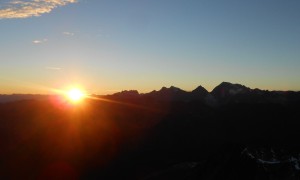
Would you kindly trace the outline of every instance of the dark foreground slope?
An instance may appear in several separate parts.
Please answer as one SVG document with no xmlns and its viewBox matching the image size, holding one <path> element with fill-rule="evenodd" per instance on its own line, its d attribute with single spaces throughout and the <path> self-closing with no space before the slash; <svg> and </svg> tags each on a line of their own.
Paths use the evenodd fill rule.
<svg viewBox="0 0 300 180">
<path fill-rule="evenodd" d="M 204 179 L 249 179 L 253 180 L 266 179 L 299 179 L 299 167 L 300 143 L 299 119 L 300 111 L 299 93 L 289 92 L 285 93 L 253 90 L 240 86 L 224 83 L 211 94 L 201 88 L 190 93 L 185 92 L 176 87 L 166 88 L 147 95 L 141 95 L 133 91 L 129 91 L 110 96 L 87 99 L 82 104 L 72 105 L 57 97 L 49 97 L 44 99 L 20 101 L 0 104 L 0 179 Z"/>
<path fill-rule="evenodd" d="M 145 134 L 149 128 L 153 127 L 156 121 L 160 120 L 162 113 L 151 109 L 147 109 L 132 105 L 103 102 L 96 100 L 86 100 L 83 104 L 72 105 L 54 98 L 47 100 L 29 100 L 0 104 L 0 160 L 0 179 L 45 179 L 47 177 L 54 177 L 62 175 L 63 179 L 70 177 L 84 178 L 96 170 L 100 172 L 104 171 L 108 165 L 112 163 L 114 159 L 123 153 L 135 147 Z"/>
</svg>

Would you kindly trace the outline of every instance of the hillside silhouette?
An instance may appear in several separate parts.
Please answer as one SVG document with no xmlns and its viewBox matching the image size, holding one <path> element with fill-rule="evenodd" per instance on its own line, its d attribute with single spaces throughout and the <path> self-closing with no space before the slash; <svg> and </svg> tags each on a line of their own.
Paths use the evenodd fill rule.
<svg viewBox="0 0 300 180">
<path fill-rule="evenodd" d="M 61 96 L 47 95 L 29 95 L 19 96 L 0 95 L 0 179 L 148 179 L 197 179 L 210 180 L 233 179 L 258 180 L 263 179 L 278 180 L 299 179 L 300 144 L 299 143 L 300 92 L 286 91 L 272 91 L 256 89 L 252 89 L 243 85 L 224 82 L 209 92 L 201 86 L 190 92 L 172 86 L 148 93 L 142 94 L 135 90 L 130 90 L 104 96 L 94 95 L 86 99 L 80 104 L 74 105 L 61 100 Z"/>
</svg>

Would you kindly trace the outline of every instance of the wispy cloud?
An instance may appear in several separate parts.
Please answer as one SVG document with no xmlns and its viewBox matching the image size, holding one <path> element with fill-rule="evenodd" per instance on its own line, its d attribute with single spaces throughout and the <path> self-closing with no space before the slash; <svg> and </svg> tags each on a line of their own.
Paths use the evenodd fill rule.
<svg viewBox="0 0 300 180">
<path fill-rule="evenodd" d="M 36 16 L 40 16 L 45 13 L 50 13 L 53 9 L 58 7 L 60 6 L 64 6 L 68 4 L 77 2 L 77 0 L 10 0 L 10 1 L 6 3 L 1 5 L 1 2 L 0 5 L 0 19 L 21 18 L 26 18 Z"/>
<path fill-rule="evenodd" d="M 69 36 L 74 36 L 76 34 L 72 32 L 63 32 L 64 35 Z"/>
<path fill-rule="evenodd" d="M 47 67 L 45 68 L 49 70 L 53 70 L 58 71 L 63 69 L 59 67 Z"/>
<path fill-rule="evenodd" d="M 41 40 L 36 40 L 32 41 L 32 43 L 37 44 L 39 44 L 44 43 L 48 41 L 48 39 L 43 39 Z"/>
</svg>

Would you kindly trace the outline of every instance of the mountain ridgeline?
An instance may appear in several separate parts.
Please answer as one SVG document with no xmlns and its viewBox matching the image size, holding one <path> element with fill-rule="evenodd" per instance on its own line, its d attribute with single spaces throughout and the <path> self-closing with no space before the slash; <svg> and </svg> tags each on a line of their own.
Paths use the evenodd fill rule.
<svg viewBox="0 0 300 180">
<path fill-rule="evenodd" d="M 252 89 L 242 85 L 223 82 L 210 92 L 201 86 L 190 92 L 172 86 L 168 88 L 164 87 L 158 91 L 142 94 L 135 90 L 124 91 L 110 95 L 101 96 L 93 95 L 78 104 L 73 105 L 64 101 L 62 97 L 47 95 L 0 95 L 0 179 L 134 179 L 148 180 L 165 179 L 192 180 L 196 179 L 209 180 L 295 180 L 300 178 L 300 145 L 299 141 L 300 133 L 300 92 L 286 91 L 272 91 Z"/>
<path fill-rule="evenodd" d="M 256 89 L 252 89 L 243 85 L 238 84 L 234 84 L 227 82 L 223 82 L 217 86 L 209 93 L 204 87 L 200 86 L 190 92 L 185 91 L 179 88 L 172 86 L 169 88 L 164 87 L 157 91 L 155 90 L 149 93 L 140 94 L 135 90 L 127 90 L 110 95 L 108 97 L 114 98 L 112 97 L 123 99 L 132 99 L 143 98 L 161 101 L 170 101 L 177 102 L 181 101 L 185 102 L 196 101 L 201 101 L 208 105 L 212 106 L 216 106 L 223 105 L 229 103 L 282 103 L 280 104 L 292 103 L 300 101 L 300 92 L 288 91 L 272 91 Z"/>
<path fill-rule="evenodd" d="M 282 104 L 295 102 L 300 101 L 300 92 L 290 91 L 273 91 L 256 89 L 252 89 L 243 85 L 239 84 L 235 84 L 228 82 L 223 82 L 217 86 L 209 93 L 204 87 L 200 86 L 190 92 L 185 91 L 177 87 L 172 86 L 168 88 L 163 86 L 159 91 L 153 90 L 152 92 L 140 94 L 137 90 L 127 90 L 110 95 L 104 96 L 100 96 L 103 97 L 127 100 L 141 99 L 145 99 L 161 101 L 179 102 L 202 101 L 208 105 L 213 106 L 223 105 L 229 103 L 282 103 Z M 0 95 L 0 103 L 12 102 L 22 100 L 40 100 L 49 98 L 49 95 L 20 94 L 4 95 Z"/>
</svg>

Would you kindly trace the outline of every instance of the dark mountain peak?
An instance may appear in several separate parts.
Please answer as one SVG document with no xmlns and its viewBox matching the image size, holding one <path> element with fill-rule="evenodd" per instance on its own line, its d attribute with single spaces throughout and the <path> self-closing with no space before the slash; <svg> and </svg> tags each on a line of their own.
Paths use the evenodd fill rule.
<svg viewBox="0 0 300 180">
<path fill-rule="evenodd" d="M 140 95 L 138 91 L 136 90 L 126 90 L 113 94 L 113 96 L 122 97 L 127 98 L 138 97 Z"/>
<path fill-rule="evenodd" d="M 192 99 L 197 100 L 203 99 L 209 95 L 209 93 L 204 87 L 200 86 L 199 86 L 191 92 L 191 95 Z"/>
<path fill-rule="evenodd" d="M 163 87 L 158 91 L 155 92 L 169 92 L 173 93 L 180 92 L 185 92 L 185 91 L 181 89 L 174 86 L 170 86 L 170 88 L 164 87 Z"/>
<path fill-rule="evenodd" d="M 164 86 L 158 91 L 161 91 L 169 89 L 168 88 Z M 154 91 L 156 91 L 155 89 Z"/>
<path fill-rule="evenodd" d="M 218 86 L 229 86 L 233 85 L 233 83 L 227 82 L 223 81 L 225 82 L 223 82 Z"/>
<path fill-rule="evenodd" d="M 220 97 L 223 98 L 236 95 L 239 94 L 243 94 L 247 93 L 251 91 L 251 89 L 243 85 L 239 84 L 235 84 L 228 82 L 222 82 L 221 84 L 215 87 L 211 93 L 213 95 L 216 97 Z"/>
<path fill-rule="evenodd" d="M 169 89 L 174 92 L 185 92 L 185 91 L 177 87 L 173 86 L 172 85 Z"/>
<path fill-rule="evenodd" d="M 243 85 L 237 83 L 223 82 L 221 84 L 217 86 L 217 87 L 221 86 L 219 87 L 228 88 L 244 88 L 251 89 Z"/>
<path fill-rule="evenodd" d="M 208 92 L 205 88 L 200 85 L 201 86 L 199 86 L 195 89 L 191 92 L 193 93 L 203 93 L 207 94 Z"/>
<path fill-rule="evenodd" d="M 167 87 L 163 87 L 158 91 L 153 91 L 144 95 L 147 97 L 150 97 L 156 99 L 169 101 L 170 100 L 183 100 L 187 99 L 188 95 L 189 94 L 185 91 L 181 89 L 174 86 L 172 86 L 168 88 Z"/>
<path fill-rule="evenodd" d="M 233 89 L 245 89 L 249 90 L 251 89 L 243 85 L 235 83 L 235 84 L 228 82 L 222 82 L 221 84 L 215 87 L 213 91 L 216 89 L 220 88 Z"/>
</svg>

